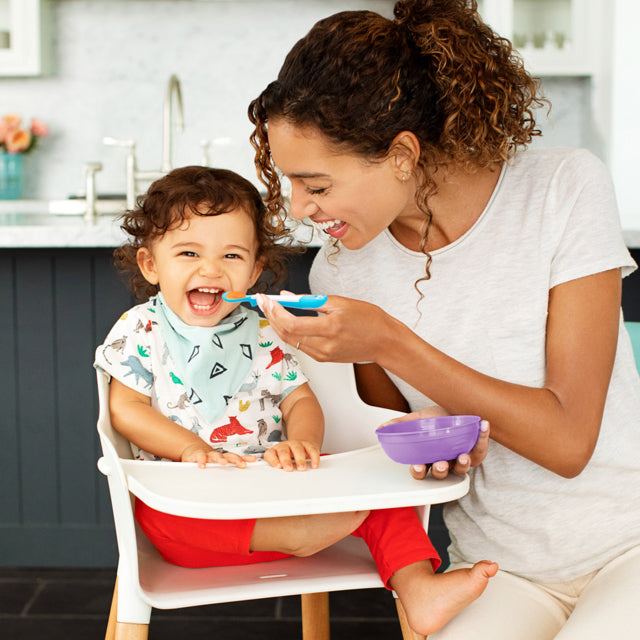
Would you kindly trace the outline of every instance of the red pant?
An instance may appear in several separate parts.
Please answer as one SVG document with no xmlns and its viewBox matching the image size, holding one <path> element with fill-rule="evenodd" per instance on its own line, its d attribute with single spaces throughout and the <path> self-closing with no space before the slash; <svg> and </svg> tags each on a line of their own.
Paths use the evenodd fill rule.
<svg viewBox="0 0 640 640">
<path fill-rule="evenodd" d="M 256 520 L 209 520 L 176 516 L 157 511 L 136 499 L 135 516 L 142 529 L 164 559 L 173 564 L 191 568 L 250 564 L 287 558 L 287 554 L 276 552 L 251 552 L 249 546 Z M 366 520 L 351 534 L 362 538 L 370 549 L 383 582 L 389 588 L 388 581 L 396 570 L 418 561 L 429 559 L 435 571 L 440 564 L 440 559 L 424 530 L 413 508 L 398 508 L 372 511 Z"/>
</svg>

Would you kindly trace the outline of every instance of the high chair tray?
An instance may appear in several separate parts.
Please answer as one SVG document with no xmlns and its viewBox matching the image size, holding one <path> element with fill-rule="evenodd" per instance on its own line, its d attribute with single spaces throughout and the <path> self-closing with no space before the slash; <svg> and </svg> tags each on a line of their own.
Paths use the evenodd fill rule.
<svg viewBox="0 0 640 640">
<path fill-rule="evenodd" d="M 415 480 L 410 475 L 408 467 L 394 462 L 386 456 L 378 444 L 363 449 L 322 457 L 319 468 L 290 472 L 273 468 L 261 460 L 243 469 L 230 465 L 211 464 L 202 469 L 191 463 L 121 460 L 130 491 L 152 508 L 176 515 L 206 518 L 231 519 L 271 517 L 436 504 L 455 500 L 466 494 L 469 488 L 469 477 L 453 475 L 444 480 L 433 479 Z"/>
</svg>

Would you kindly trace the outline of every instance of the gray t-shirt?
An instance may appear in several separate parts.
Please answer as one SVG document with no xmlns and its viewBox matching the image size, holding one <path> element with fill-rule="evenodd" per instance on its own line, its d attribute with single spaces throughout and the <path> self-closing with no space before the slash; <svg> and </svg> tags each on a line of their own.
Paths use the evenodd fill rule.
<svg viewBox="0 0 640 640">
<path fill-rule="evenodd" d="M 310 278 L 312 292 L 346 296 L 374 303 L 410 327 L 427 342 L 465 364 L 495 378 L 533 387 L 542 387 L 545 380 L 545 335 L 549 290 L 561 283 L 621 266 L 624 277 L 636 268 L 623 242 L 612 184 L 605 166 L 587 150 L 554 149 L 522 152 L 503 170 L 489 204 L 472 228 L 456 241 L 432 253 L 431 278 L 418 284 L 424 296 L 421 302 L 413 284 L 425 275 L 425 256 L 401 246 L 387 230 L 359 251 L 324 246 L 314 262 Z M 484 464 L 470 472 L 471 490 L 466 497 L 445 507 L 445 520 L 452 536 L 451 561 L 497 560 L 501 568 L 527 578 L 542 581 L 563 581 L 589 573 L 640 542 L 640 382 L 621 315 L 620 335 L 598 443 L 588 467 L 576 478 L 564 479 L 493 441 Z M 391 376 L 414 411 L 434 403 L 395 376 Z"/>
</svg>

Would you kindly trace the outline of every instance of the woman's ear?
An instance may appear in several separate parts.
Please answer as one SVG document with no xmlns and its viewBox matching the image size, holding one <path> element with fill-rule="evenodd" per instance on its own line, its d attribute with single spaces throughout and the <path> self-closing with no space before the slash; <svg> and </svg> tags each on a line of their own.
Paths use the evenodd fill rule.
<svg viewBox="0 0 640 640">
<path fill-rule="evenodd" d="M 159 280 L 153 255 L 149 248 L 143 246 L 138 249 L 136 255 L 136 261 L 143 277 L 152 285 L 158 285 Z"/>
<path fill-rule="evenodd" d="M 420 143 L 416 135 L 410 131 L 403 131 L 396 135 L 389 148 L 389 157 L 393 162 L 393 168 L 398 174 L 398 178 L 404 182 L 412 173 L 418 162 L 420 155 Z"/>
</svg>

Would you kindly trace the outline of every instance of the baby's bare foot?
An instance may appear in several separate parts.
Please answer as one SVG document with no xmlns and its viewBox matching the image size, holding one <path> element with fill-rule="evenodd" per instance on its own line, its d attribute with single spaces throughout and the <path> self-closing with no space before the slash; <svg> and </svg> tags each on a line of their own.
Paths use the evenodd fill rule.
<svg viewBox="0 0 640 640">
<path fill-rule="evenodd" d="M 472 602 L 480 596 L 486 587 L 489 579 L 497 573 L 498 564 L 482 560 L 469 569 L 461 569 L 441 574 L 432 574 L 430 563 L 419 562 L 405 567 L 394 574 L 390 582 L 397 594 L 405 610 L 409 624 L 416 633 L 423 635 L 434 633 Z"/>
</svg>

